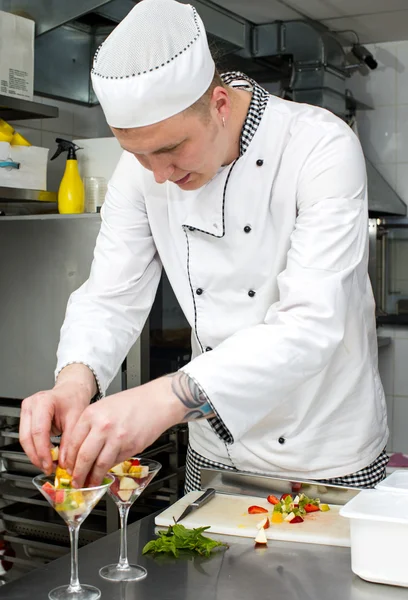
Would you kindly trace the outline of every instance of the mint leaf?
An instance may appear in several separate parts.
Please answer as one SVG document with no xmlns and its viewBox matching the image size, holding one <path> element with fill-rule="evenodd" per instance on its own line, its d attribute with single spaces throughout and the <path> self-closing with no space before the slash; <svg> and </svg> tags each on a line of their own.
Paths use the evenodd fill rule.
<svg viewBox="0 0 408 600">
<path fill-rule="evenodd" d="M 192 553 L 196 553 L 203 556 L 209 557 L 213 549 L 219 547 L 228 547 L 226 543 L 219 542 L 201 534 L 211 527 L 208 526 L 190 530 L 181 525 L 177 524 L 170 527 L 167 530 L 158 532 L 158 538 L 150 541 L 146 544 L 142 551 L 143 554 L 154 554 L 164 553 L 171 554 L 178 558 L 180 549 Z"/>
</svg>

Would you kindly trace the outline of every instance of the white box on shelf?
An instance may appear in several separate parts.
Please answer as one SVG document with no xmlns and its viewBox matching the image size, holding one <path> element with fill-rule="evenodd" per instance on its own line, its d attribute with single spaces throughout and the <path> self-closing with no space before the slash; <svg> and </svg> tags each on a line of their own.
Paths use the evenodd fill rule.
<svg viewBox="0 0 408 600">
<path fill-rule="evenodd" d="M 340 510 L 340 516 L 350 519 L 351 553 L 351 566 L 354 573 L 363 579 L 371 582 L 399 586 L 408 587 L 408 574 L 406 562 L 406 547 L 408 536 L 408 526 L 407 499 L 405 494 L 376 490 L 363 490 Z"/>
<path fill-rule="evenodd" d="M 0 142 L 0 187 L 39 190 L 46 191 L 47 179 L 47 163 L 49 150 L 46 148 L 31 146 L 11 146 L 6 142 Z M 15 163 L 19 168 L 14 168 L 3 163 Z"/>
<path fill-rule="evenodd" d="M 34 66 L 34 39 L 35 25 L 34 21 L 4 11 L 0 11 L 0 94 L 8 96 L 33 101 Z"/>
</svg>

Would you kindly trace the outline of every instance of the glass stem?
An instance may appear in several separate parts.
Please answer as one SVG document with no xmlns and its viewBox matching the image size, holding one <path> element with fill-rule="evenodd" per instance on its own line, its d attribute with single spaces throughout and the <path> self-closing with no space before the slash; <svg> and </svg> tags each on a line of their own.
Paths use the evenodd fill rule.
<svg viewBox="0 0 408 600">
<path fill-rule="evenodd" d="M 123 569 L 129 569 L 129 564 L 127 556 L 127 523 L 130 506 L 120 504 L 119 507 L 120 522 L 121 528 L 120 553 L 118 568 Z"/>
<path fill-rule="evenodd" d="M 81 590 L 78 575 L 78 546 L 79 530 L 79 526 L 68 525 L 70 537 L 71 551 L 71 573 L 70 584 L 68 590 L 70 592 L 77 592 Z"/>
</svg>

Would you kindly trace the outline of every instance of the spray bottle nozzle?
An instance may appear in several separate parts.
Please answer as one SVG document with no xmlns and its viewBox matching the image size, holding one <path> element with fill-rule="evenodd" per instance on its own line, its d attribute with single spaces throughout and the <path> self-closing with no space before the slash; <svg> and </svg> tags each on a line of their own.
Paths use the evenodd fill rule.
<svg viewBox="0 0 408 600">
<path fill-rule="evenodd" d="M 68 160 L 72 159 L 76 160 L 76 151 L 83 149 L 71 141 L 65 140 L 61 138 L 56 138 L 56 143 L 59 145 L 55 153 L 50 160 L 53 160 L 59 156 L 63 152 L 68 151 Z"/>
</svg>

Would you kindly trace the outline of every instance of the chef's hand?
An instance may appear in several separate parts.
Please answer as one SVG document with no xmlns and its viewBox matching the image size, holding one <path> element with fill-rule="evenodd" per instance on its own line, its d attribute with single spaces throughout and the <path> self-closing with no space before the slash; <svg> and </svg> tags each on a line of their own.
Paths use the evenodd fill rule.
<svg viewBox="0 0 408 600">
<path fill-rule="evenodd" d="M 36 393 L 23 401 L 21 409 L 19 438 L 21 445 L 33 464 L 48 474 L 52 471 L 52 464 L 50 452 L 50 436 L 62 434 L 60 450 L 63 454 L 65 445 L 69 444 L 70 437 L 75 425 L 83 411 L 89 404 L 91 399 L 97 391 L 96 383 L 92 372 L 83 364 L 74 364 L 66 367 L 62 370 L 53 389 Z"/>
<path fill-rule="evenodd" d="M 108 470 L 113 466 L 134 455 L 140 454 L 145 448 L 149 446 L 168 428 L 182 421 L 186 413 L 186 408 L 171 389 L 172 381 L 171 377 L 162 377 L 144 385 L 109 396 L 87 407 L 78 420 L 70 436 L 69 443 L 66 448 L 66 455 L 61 458 L 60 464 L 73 475 L 72 486 L 81 488 L 85 481 L 87 486 L 99 485 Z"/>
</svg>

